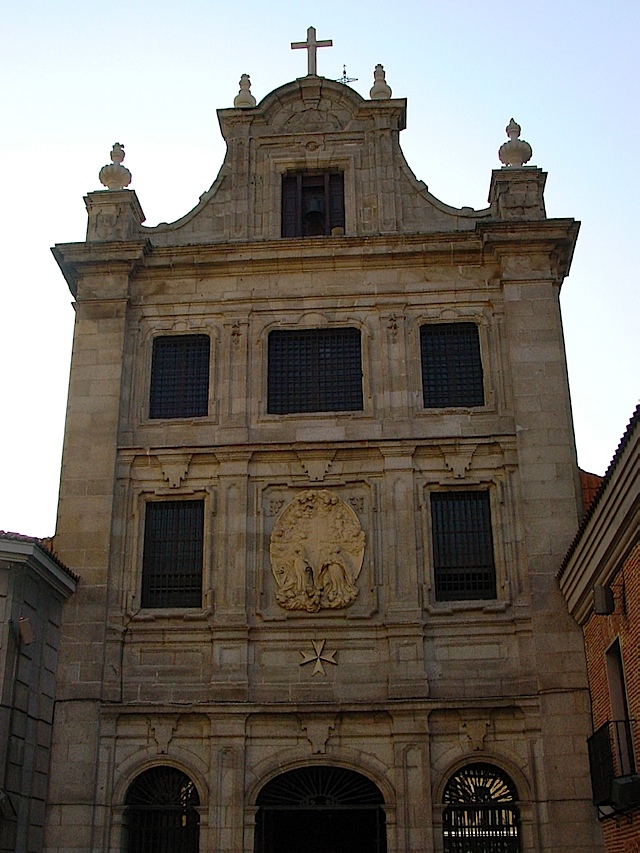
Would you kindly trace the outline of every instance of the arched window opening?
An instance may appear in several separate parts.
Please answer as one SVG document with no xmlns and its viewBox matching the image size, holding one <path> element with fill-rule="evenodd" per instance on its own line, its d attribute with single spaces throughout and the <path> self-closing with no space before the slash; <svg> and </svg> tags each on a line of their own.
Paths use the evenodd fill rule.
<svg viewBox="0 0 640 853">
<path fill-rule="evenodd" d="M 126 798 L 125 824 L 127 841 L 125 847 L 127 853 L 198 853 L 199 843 L 199 815 L 197 809 L 200 803 L 195 785 L 185 773 L 172 767 L 162 766 L 149 769 L 136 778 L 129 788 Z"/>
<path fill-rule="evenodd" d="M 383 796 L 375 784 L 361 774 L 342 768 L 326 766 L 312 766 L 286 772 L 267 783 L 257 798 L 255 853 L 296 853 L 300 850 L 310 853 L 351 853 L 355 849 L 361 853 L 386 853 L 386 820 Z"/>
<path fill-rule="evenodd" d="M 519 833 L 519 810 L 515 804 L 518 799 L 516 787 L 508 775 L 498 768 L 488 763 L 475 763 L 463 767 L 449 779 L 444 792 L 443 836 L 445 853 L 519 853 L 520 848 Z"/>
</svg>

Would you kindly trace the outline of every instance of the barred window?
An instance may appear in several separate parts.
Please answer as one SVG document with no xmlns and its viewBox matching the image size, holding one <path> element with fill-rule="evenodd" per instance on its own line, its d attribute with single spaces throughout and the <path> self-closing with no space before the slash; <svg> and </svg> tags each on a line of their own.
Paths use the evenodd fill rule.
<svg viewBox="0 0 640 853">
<path fill-rule="evenodd" d="M 456 492 L 431 493 L 431 509 L 436 601 L 445 601 L 485 599 L 496 599 L 496 579 L 492 535 L 489 493 L 485 491 Z"/>
<path fill-rule="evenodd" d="M 344 229 L 345 222 L 344 209 L 344 183 L 343 174 L 338 172 L 310 173 L 298 172 L 284 175 L 282 179 L 282 237 L 330 236 L 334 228 Z"/>
<path fill-rule="evenodd" d="M 363 409 L 361 346 L 360 330 L 352 328 L 328 328 L 307 330 L 271 331 L 268 341 L 268 412 L 275 414 L 333 411 L 354 411 Z"/>
<path fill-rule="evenodd" d="M 483 375 L 478 330 L 474 323 L 442 323 L 423 325 L 420 330 L 424 408 L 453 407 L 474 407 L 484 405 Z"/>
<path fill-rule="evenodd" d="M 125 838 L 124 850 L 129 853 L 196 853 L 199 848 L 199 817 L 198 809 L 200 802 L 196 787 L 189 777 L 178 769 L 167 766 L 157 766 L 144 771 L 132 783 L 126 795 L 126 806 L 124 818 Z"/>
<path fill-rule="evenodd" d="M 180 418 L 204 416 L 208 415 L 210 342 L 208 335 L 172 335 L 155 338 L 153 342 L 150 399 L 150 418 Z"/>
<path fill-rule="evenodd" d="M 446 853 L 520 853 L 520 814 L 516 804 L 518 796 L 514 783 L 506 773 L 494 765 L 478 762 L 463 767 L 448 780 L 444 793 L 443 834 L 443 846 Z"/>
<path fill-rule="evenodd" d="M 141 603 L 143 608 L 165 608 L 169 607 L 192 608 L 201 608 L 202 589 L 204 502 L 200 500 L 178 500 L 174 501 L 157 501 L 146 503 Z"/>
</svg>

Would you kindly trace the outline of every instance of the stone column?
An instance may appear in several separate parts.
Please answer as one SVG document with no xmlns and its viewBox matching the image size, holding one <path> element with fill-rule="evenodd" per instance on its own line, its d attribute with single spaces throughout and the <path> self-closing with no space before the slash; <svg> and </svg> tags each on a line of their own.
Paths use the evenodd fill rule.
<svg viewBox="0 0 640 853">
<path fill-rule="evenodd" d="M 520 230 L 512 193 L 526 169 L 495 172 L 491 196 L 499 198 L 499 183 L 507 181 L 501 213 L 509 221 L 486 229 L 485 248 L 492 248 L 498 258 L 504 299 L 504 332 L 511 379 L 521 501 L 524 573 L 528 580 L 531 598 L 532 644 L 540 705 L 542 778 L 547 780 L 541 811 L 554 829 L 549 835 L 549 850 L 567 853 L 593 846 L 593 818 L 589 792 L 586 738 L 590 731 L 589 703 L 582 640 L 567 612 L 555 576 L 578 525 L 580 501 L 579 484 L 559 302 L 560 283 L 566 273 L 578 228 L 574 220 L 547 220 Z"/>
<path fill-rule="evenodd" d="M 385 546 L 382 555 L 388 595 L 386 620 L 390 662 L 389 695 L 393 698 L 427 696 L 428 686 L 424 664 L 424 648 L 416 553 L 416 520 L 418 516 L 415 504 L 415 491 L 413 465 L 413 445 L 383 444 L 380 449 L 385 461 L 385 476 L 383 517 L 389 521 L 384 533 Z"/>
<path fill-rule="evenodd" d="M 55 247 L 54 253 L 77 300 L 72 361 L 55 545 L 61 560 L 81 576 L 77 592 L 64 610 L 53 737 L 48 817 L 45 838 L 46 850 L 72 851 L 93 849 L 94 805 L 99 801 L 96 790 L 106 623 L 107 598 L 123 356 L 130 275 L 145 254 L 146 242 L 104 242 L 98 245 L 80 244 Z M 136 215 L 136 194 L 125 193 L 132 210 L 120 212 L 125 220 Z M 118 193 L 94 193 L 109 207 Z"/>
</svg>

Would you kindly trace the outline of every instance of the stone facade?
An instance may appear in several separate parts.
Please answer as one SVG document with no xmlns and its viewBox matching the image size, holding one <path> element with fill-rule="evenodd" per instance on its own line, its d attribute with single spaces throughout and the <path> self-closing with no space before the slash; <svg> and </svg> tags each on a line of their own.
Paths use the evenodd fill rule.
<svg viewBox="0 0 640 853">
<path fill-rule="evenodd" d="M 52 727 L 54 712 L 56 668 L 59 649 L 63 602 L 75 591 L 77 578 L 69 572 L 40 540 L 0 531 L 0 852 L 38 853 L 42 850 Z"/>
<path fill-rule="evenodd" d="M 412 174 L 398 145 L 407 106 L 401 98 L 364 99 L 346 86 L 312 75 L 272 91 L 260 104 L 218 111 L 228 151 L 217 179 L 192 212 L 173 224 L 146 228 L 136 195 L 123 187 L 89 194 L 87 243 L 58 245 L 53 251 L 76 299 L 76 322 L 56 543 L 64 560 L 82 575 L 83 585 L 66 609 L 46 846 L 47 851 L 120 851 L 126 842 L 127 791 L 144 770 L 160 765 L 184 770 L 198 790 L 201 851 L 253 852 L 259 794 L 266 784 L 289 769 L 330 765 L 356 771 L 375 783 L 383 799 L 388 853 L 443 849 L 444 789 L 451 775 L 471 762 L 486 762 L 506 773 L 517 788 L 522 850 L 575 852 L 597 850 L 597 832 L 590 800 L 585 739 L 591 727 L 581 632 L 567 613 L 555 576 L 578 522 L 580 499 L 558 296 L 571 259 L 579 225 L 574 220 L 545 218 L 542 170 L 510 166 L 493 172 L 487 210 L 454 209 L 436 200 Z M 342 328 L 359 330 L 363 402 L 350 410 L 274 413 L 269 403 L 269 335 L 275 330 L 314 332 Z M 488 495 L 496 591 L 482 599 L 444 600 L 435 593 L 432 502 L 434 493 Z M 142 575 L 150 503 L 183 500 L 203 506 L 201 607 L 145 607 Z M 424 406 L 420 329 L 431 324 L 470 324 L 476 329 L 482 363 L 482 405 Z M 148 414 L 154 340 L 183 335 L 207 336 L 211 381 L 204 415 L 154 419 Z M 345 224 L 325 237 L 281 238 L 282 187 L 285 175 L 342 174 Z M 285 513 L 303 513 L 308 493 L 308 524 L 286 522 Z M 317 528 L 321 502 L 330 506 L 322 535 Z"/>
<path fill-rule="evenodd" d="M 639 657 L 640 633 L 640 412 L 638 408 L 563 564 L 560 582 L 571 612 L 584 633 L 593 718 L 594 734 L 591 738 L 593 791 L 602 822 L 605 852 L 610 853 L 636 853 L 640 836 L 640 665 Z M 602 765 L 603 750 L 612 760 L 612 773 L 599 776 L 597 768 Z"/>
</svg>

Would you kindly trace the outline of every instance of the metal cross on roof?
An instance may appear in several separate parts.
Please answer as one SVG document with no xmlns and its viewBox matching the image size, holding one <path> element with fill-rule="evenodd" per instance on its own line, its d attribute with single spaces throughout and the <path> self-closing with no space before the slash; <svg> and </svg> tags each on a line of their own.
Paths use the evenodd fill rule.
<svg viewBox="0 0 640 853">
<path fill-rule="evenodd" d="M 316 41 L 316 29 L 310 26 L 307 31 L 307 41 L 291 43 L 291 48 L 296 49 L 303 48 L 308 50 L 308 71 L 307 76 L 317 76 L 317 48 L 322 47 L 328 47 L 332 46 L 332 40 L 328 40 Z"/>
<path fill-rule="evenodd" d="M 352 78 L 347 75 L 346 65 L 343 65 L 343 73 L 341 78 L 336 79 L 336 82 L 342 83 L 342 84 L 346 85 L 351 82 L 354 82 L 358 80 L 358 78 Z"/>
</svg>

